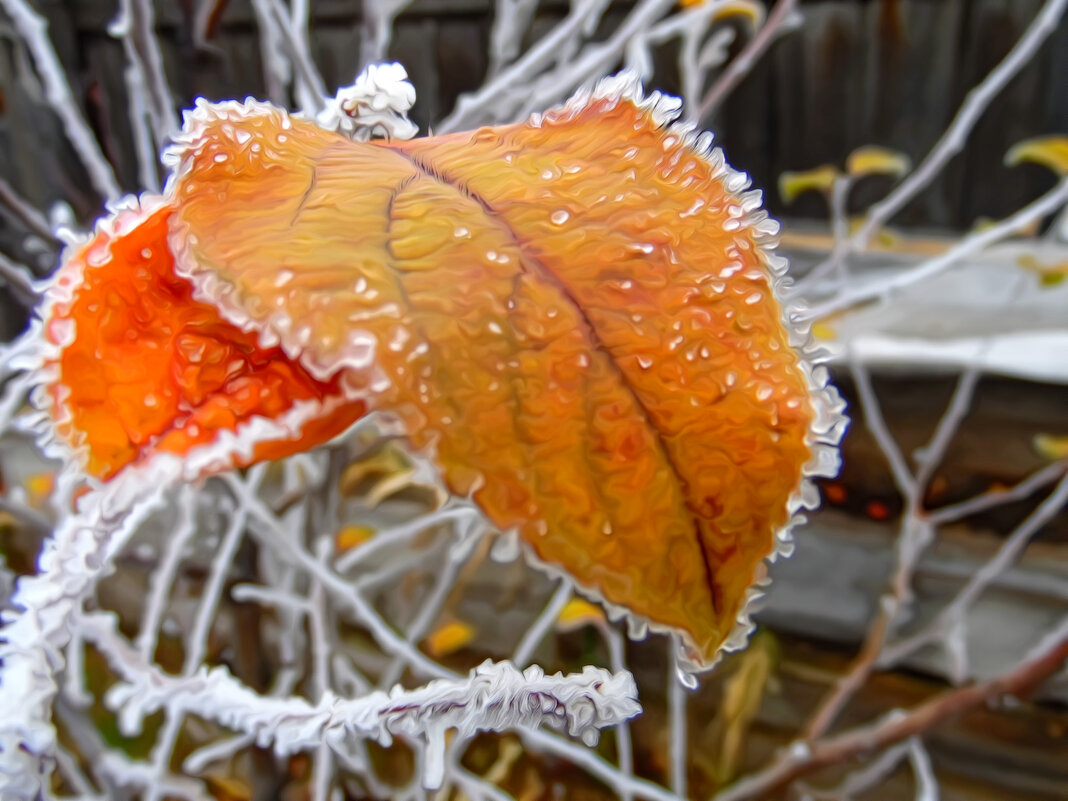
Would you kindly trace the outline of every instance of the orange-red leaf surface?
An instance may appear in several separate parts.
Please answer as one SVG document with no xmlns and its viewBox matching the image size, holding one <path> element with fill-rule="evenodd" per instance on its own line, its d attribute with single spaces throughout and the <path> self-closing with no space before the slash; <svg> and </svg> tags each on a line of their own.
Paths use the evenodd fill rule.
<svg viewBox="0 0 1068 801">
<path fill-rule="evenodd" d="M 655 624 L 682 634 L 691 663 L 709 664 L 734 627 L 750 588 L 797 505 L 805 465 L 813 461 L 817 407 L 807 367 L 792 346 L 774 290 L 776 266 L 763 245 L 768 226 L 740 176 L 662 119 L 663 107 L 608 92 L 520 124 L 406 142 L 356 143 L 262 104 L 199 106 L 175 150 L 176 177 L 161 208 L 114 241 L 97 285 L 89 247 L 75 313 L 79 331 L 64 353 L 62 382 L 73 428 L 87 439 L 91 470 L 106 475 L 158 448 L 178 452 L 254 414 L 274 419 L 303 400 L 315 399 L 322 411 L 258 459 L 323 441 L 367 409 L 389 412 L 403 423 L 415 447 L 432 449 L 453 492 L 472 495 L 497 526 L 516 529 L 540 561 L 569 573 L 580 587 Z M 233 405 L 237 384 L 257 387 L 255 403 Z"/>
</svg>

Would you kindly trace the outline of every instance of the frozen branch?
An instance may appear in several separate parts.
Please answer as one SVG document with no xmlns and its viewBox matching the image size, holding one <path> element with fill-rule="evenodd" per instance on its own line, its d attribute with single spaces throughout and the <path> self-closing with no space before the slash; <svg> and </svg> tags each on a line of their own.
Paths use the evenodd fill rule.
<svg viewBox="0 0 1068 801">
<path fill-rule="evenodd" d="M 328 692 L 315 705 L 301 698 L 265 698 L 240 683 L 224 668 L 202 668 L 192 677 L 176 677 L 144 664 L 136 650 L 117 634 L 113 615 L 100 613 L 81 619 L 87 638 L 96 644 L 123 680 L 108 691 L 107 704 L 118 712 L 121 731 L 130 736 L 140 731 L 145 717 L 161 709 L 174 716 L 192 713 L 238 732 L 252 733 L 259 747 L 272 747 L 279 756 L 312 749 L 324 742 L 337 751 L 350 738 L 369 738 L 388 745 L 394 735 L 423 738 L 429 747 L 425 781 L 430 788 L 440 784 L 446 730 L 455 728 L 462 737 L 481 731 L 502 731 L 546 725 L 582 739 L 588 746 L 595 742 L 599 729 L 613 725 L 640 712 L 632 676 L 587 666 L 581 674 L 546 676 L 540 668 L 532 667 L 522 673 L 509 663 L 483 663 L 465 678 L 437 680 L 417 690 L 377 691 L 358 699 L 341 699 Z"/>
<path fill-rule="evenodd" d="M 10 260 L 0 252 L 0 281 L 8 286 L 15 297 L 28 308 L 35 306 L 40 298 L 40 292 L 35 285 L 32 275 L 28 269 Z"/>
<path fill-rule="evenodd" d="M 51 247 L 57 249 L 61 248 L 63 244 L 55 235 L 46 217 L 39 211 L 22 198 L 6 180 L 0 177 L 0 203 L 34 235 L 38 237 Z"/>
<path fill-rule="evenodd" d="M 887 297 L 896 291 L 935 276 L 966 257 L 972 255 L 1058 211 L 1068 200 L 1068 178 L 1061 180 L 1055 187 L 1008 217 L 989 227 L 962 237 L 957 243 L 942 254 L 889 278 L 881 278 L 849 288 L 798 314 L 800 320 L 816 320 L 865 302 Z"/>
<path fill-rule="evenodd" d="M 779 0 L 768 14 L 763 25 L 725 69 L 701 99 L 696 118 L 704 119 L 716 112 L 723 102 L 759 61 L 771 44 L 781 35 L 797 26 L 799 18 L 797 8 L 798 0 Z"/>
<path fill-rule="evenodd" d="M 798 741 L 783 751 L 763 769 L 742 779 L 713 797 L 713 801 L 746 801 L 768 797 L 795 780 L 826 766 L 843 763 L 867 753 L 875 752 L 931 730 L 954 717 L 1005 696 L 1019 696 L 1059 670 L 1068 658 L 1068 617 L 1057 628 L 1007 672 L 996 678 L 970 686 L 945 692 L 907 711 L 897 710 L 870 724 L 851 729 L 838 735 L 810 742 Z"/>
<path fill-rule="evenodd" d="M 994 556 L 970 577 L 968 581 L 953 599 L 924 630 L 891 645 L 879 656 L 879 664 L 884 667 L 893 665 L 923 646 L 939 640 L 954 626 L 962 625 L 967 611 L 991 583 L 1014 563 L 1034 535 L 1068 504 L 1068 475 L 1064 475 L 1051 493 L 1005 540 Z M 953 677 L 956 681 L 963 681 L 965 677 L 960 670 L 955 670 Z"/>
<path fill-rule="evenodd" d="M 117 481 L 110 491 L 95 492 L 84 499 L 78 514 L 65 518 L 52 538 L 44 542 L 37 575 L 21 577 L 11 601 L 15 611 L 4 613 L 4 625 L 0 632 L 0 683 L 5 691 L 0 694 L 0 797 L 7 799 L 36 799 L 55 753 L 55 733 L 50 710 L 57 691 L 55 676 L 64 664 L 63 650 L 70 638 L 70 622 L 103 574 L 110 570 L 112 559 L 146 517 L 163 505 L 168 483 L 157 477 L 143 484 L 147 476 L 135 473 Z"/>
<path fill-rule="evenodd" d="M 1030 62 L 1041 45 L 1056 29 L 1068 0 L 1047 0 L 1030 25 L 1008 54 L 983 81 L 971 90 L 952 121 L 932 149 L 918 166 L 885 198 L 871 208 L 863 225 L 852 238 L 851 246 L 856 250 L 863 250 L 877 231 L 882 227 L 910 200 L 920 192 L 965 145 L 972 129 L 991 102 L 1018 72 Z"/>
<path fill-rule="evenodd" d="M 113 169 L 106 159 L 97 141 L 78 109 L 62 66 L 48 35 L 46 21 L 23 0 L 0 0 L 6 13 L 11 19 L 21 39 L 32 55 L 35 66 L 44 86 L 46 99 L 53 110 L 62 121 L 64 130 L 75 151 L 81 159 L 96 190 L 107 200 L 117 201 L 122 194 Z"/>
</svg>

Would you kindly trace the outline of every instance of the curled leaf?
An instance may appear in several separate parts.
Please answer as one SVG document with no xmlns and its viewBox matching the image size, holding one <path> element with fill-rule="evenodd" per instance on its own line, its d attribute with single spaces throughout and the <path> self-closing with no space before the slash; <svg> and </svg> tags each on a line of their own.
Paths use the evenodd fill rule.
<svg viewBox="0 0 1068 801">
<path fill-rule="evenodd" d="M 835 471 L 840 404 L 802 357 L 775 290 L 785 266 L 768 248 L 775 227 L 759 209 L 760 198 L 703 137 L 671 124 L 679 105 L 671 98 L 644 98 L 626 75 L 524 123 L 411 141 L 355 142 L 263 103 L 199 104 L 167 159 L 174 172 L 167 194 L 115 215 L 60 271 L 44 314 L 52 350 L 41 373 L 58 432 L 84 454 L 88 471 L 105 478 L 171 453 L 186 477 L 295 452 L 330 439 L 369 410 L 394 418 L 415 448 L 431 452 L 452 492 L 472 496 L 497 527 L 516 530 L 535 561 L 568 573 L 582 590 L 680 637 L 687 663 L 702 668 L 747 631 L 746 602 L 799 507 L 815 503 L 804 477 Z"/>
<path fill-rule="evenodd" d="M 857 177 L 872 175 L 879 175 L 902 176 L 910 170 L 910 161 L 906 155 L 897 151 L 876 146 L 864 146 L 851 152 L 847 158 L 846 165 L 846 170 L 849 175 Z"/>
<path fill-rule="evenodd" d="M 825 194 L 829 193 L 840 173 L 836 168 L 830 165 L 825 165 L 811 170 L 795 172 L 785 172 L 780 176 L 779 183 L 780 196 L 787 203 L 791 203 L 796 197 L 805 192 L 814 190 Z"/>
<path fill-rule="evenodd" d="M 1007 153 L 1005 159 L 1007 165 L 1014 166 L 1026 161 L 1037 163 L 1048 168 L 1061 176 L 1068 174 L 1068 136 L 1060 135 L 1033 138 L 1022 141 L 1012 147 Z"/>
</svg>

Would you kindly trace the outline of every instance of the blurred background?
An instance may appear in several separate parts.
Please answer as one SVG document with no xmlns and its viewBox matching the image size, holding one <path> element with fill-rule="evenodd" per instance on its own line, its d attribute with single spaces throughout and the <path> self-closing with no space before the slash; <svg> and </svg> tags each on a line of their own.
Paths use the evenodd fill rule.
<svg viewBox="0 0 1068 801">
<path fill-rule="evenodd" d="M 301 103 L 301 63 L 267 20 L 273 6 L 287 9 L 328 94 L 351 81 L 369 60 L 399 60 L 418 93 L 411 116 L 424 134 L 464 122 L 487 123 L 521 117 L 509 97 L 552 94 L 552 82 L 600 44 L 610 44 L 601 73 L 639 64 L 648 87 L 688 96 L 695 120 L 714 133 L 732 165 L 749 173 L 773 215 L 784 221 L 782 246 L 801 282 L 797 297 L 823 312 L 810 319 L 853 420 L 843 445 L 843 473 L 822 485 L 823 508 L 797 535 L 797 553 L 772 568 L 774 580 L 751 645 L 705 678 L 684 708 L 688 736 L 682 788 L 673 772 L 670 675 L 662 640 L 627 644 L 626 663 L 638 680 L 645 712 L 634 724 L 634 773 L 694 797 L 710 797 L 771 764 L 777 750 L 805 733 L 845 732 L 950 693 L 955 686 L 1006 674 L 1045 634 L 1063 629 L 1068 610 L 1068 266 L 1063 191 L 1068 156 L 1068 28 L 1061 3 L 1032 0 L 805 0 L 787 3 L 713 2 L 697 24 L 702 0 L 663 5 L 636 34 L 619 35 L 647 3 L 480 0 L 253 2 L 246 0 L 162 0 L 151 5 L 110 0 L 35 0 L 75 106 L 124 193 L 151 184 L 132 110 L 144 102 L 129 79 L 131 51 L 149 65 L 153 55 L 112 25 L 122 10 L 157 43 L 172 114 L 194 100 L 257 97 L 291 108 Z M 1062 668 L 1019 704 L 981 705 L 886 748 L 858 749 L 824 770 L 738 798 L 1068 799 L 1068 680 Z M 26 3 L 4 0 L 0 10 L 0 255 L 24 276 L 45 277 L 58 263 L 57 223 L 86 230 L 103 211 L 102 197 L 59 114 L 46 102 L 48 78 L 11 10 Z M 458 670 L 495 656 L 553 595 L 553 585 L 537 573 L 484 566 L 471 572 L 451 614 L 474 623 L 478 637 L 447 637 L 434 656 Z M 505 735 L 475 741 L 465 763 L 517 798 L 604 798 L 616 791 L 568 762 L 524 751 Z M 47 522 L 47 465 L 34 461 L 25 442 L 1 438 L 0 550 L 15 573 L 30 571 Z M 549 670 L 608 663 L 602 623 L 579 617 L 540 644 L 535 660 Z M 589 17 L 580 35 L 473 111 L 457 112 L 457 101 L 488 86 L 579 13 Z M 266 770 L 299 798 L 308 765 L 266 766 L 261 755 L 208 787 L 212 797 L 260 797 L 249 774 Z M 855 238 L 872 208 L 924 164 L 949 129 L 951 145 L 929 177 L 862 243 Z M 0 287 L 0 341 L 23 331 L 32 301 L 9 273 Z M 351 491 L 366 494 L 404 463 L 398 455 L 358 473 Z M 974 238 L 1057 190 L 1061 197 L 980 246 Z M 963 244 L 962 257 L 884 293 L 879 283 L 927 269 Z M 412 770 L 400 746 L 376 757 L 383 774 Z M 1020 61 L 988 97 L 975 92 L 1008 56 Z M 855 677 L 838 714 L 820 717 L 843 676 Z M 980 99 L 969 125 L 952 131 L 960 109 Z M 1005 156 L 1023 140 L 1036 144 L 1010 165 Z M 132 755 L 145 751 L 109 732 L 108 737 Z M 879 618 L 887 599 L 900 605 L 889 621 Z M 137 589 L 110 600 L 136 606 Z M 848 293 L 877 287 L 854 304 Z"/>
</svg>

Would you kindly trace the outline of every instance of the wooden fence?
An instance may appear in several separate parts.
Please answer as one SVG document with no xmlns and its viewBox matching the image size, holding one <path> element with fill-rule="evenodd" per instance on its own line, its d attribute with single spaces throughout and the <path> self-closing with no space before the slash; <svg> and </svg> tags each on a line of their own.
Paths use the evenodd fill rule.
<svg viewBox="0 0 1068 801">
<path fill-rule="evenodd" d="M 780 172 L 842 161 L 852 148 L 878 143 L 904 151 L 916 160 L 933 144 L 969 90 L 1004 56 L 1041 5 L 1041 0 L 810 0 L 802 3 L 803 25 L 780 40 L 708 125 L 716 131 L 731 160 L 769 190 L 768 202 L 775 213 L 819 218 L 825 214 L 818 197 L 807 198 L 785 209 L 773 188 Z M 979 216 L 1001 217 L 1049 186 L 1053 179 L 1037 167 L 1004 168 L 1002 160 L 1007 147 L 1026 137 L 1068 130 L 1068 23 L 1063 22 L 1035 59 L 992 105 L 959 156 L 936 182 L 897 219 L 900 224 L 952 228 L 969 227 Z M 0 175 L 38 207 L 64 197 L 84 220 L 97 214 L 99 203 L 68 147 L 57 119 L 37 100 L 31 59 L 0 19 Z M 405 63 L 419 92 L 414 118 L 423 128 L 446 115 L 460 93 L 476 88 L 483 79 L 493 0 L 416 0 L 397 21 L 390 56 Z M 117 0 L 37 0 L 82 105 L 126 189 L 137 188 L 134 152 L 127 130 L 122 46 L 106 32 L 117 11 Z M 192 46 L 192 0 L 157 0 L 157 27 L 176 103 L 185 107 L 197 94 L 215 98 L 265 95 L 258 31 L 249 0 L 229 0 L 213 33 L 210 51 Z M 359 68 L 360 0 L 312 0 L 314 56 L 329 86 L 350 81 Z M 531 31 L 532 41 L 568 11 L 563 0 L 543 0 Z M 678 87 L 671 52 L 659 53 L 659 85 L 669 91 Z M 887 188 L 872 178 L 857 190 L 858 207 Z M 603 28 L 607 31 L 628 10 L 629 0 L 609 10 Z"/>
</svg>

